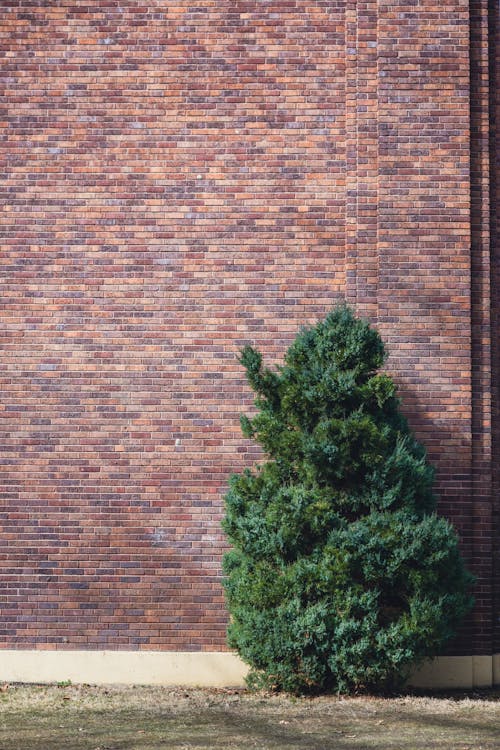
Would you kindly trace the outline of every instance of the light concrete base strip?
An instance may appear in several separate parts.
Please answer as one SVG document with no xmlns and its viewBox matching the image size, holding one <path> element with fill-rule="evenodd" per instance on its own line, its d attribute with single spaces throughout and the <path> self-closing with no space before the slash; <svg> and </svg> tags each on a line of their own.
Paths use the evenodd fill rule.
<svg viewBox="0 0 500 750">
<path fill-rule="evenodd" d="M 490 687 L 500 681 L 500 669 L 494 676 L 494 666 L 496 661 L 500 668 L 500 655 L 488 656 L 442 656 L 426 663 L 414 673 L 408 682 L 410 686 L 422 688 L 451 689 L 457 688 Z"/>
<path fill-rule="evenodd" d="M 496 686 L 500 685 L 500 654 L 493 655 L 493 684 Z"/>
<path fill-rule="evenodd" d="M 234 653 L 222 652 L 193 652 L 95 651 L 0 650 L 0 682 L 49 683 L 67 681 L 96 685 L 105 684 L 187 686 L 219 687 L 242 686 L 248 668 Z"/>
<path fill-rule="evenodd" d="M 248 668 L 234 653 L 220 652 L 80 651 L 0 650 L 0 682 L 50 683 L 67 681 L 98 685 L 105 684 L 219 687 L 242 686 Z M 408 684 L 414 687 L 444 689 L 487 687 L 500 684 L 500 654 L 492 656 L 439 657 L 423 666 L 413 675 Z"/>
</svg>

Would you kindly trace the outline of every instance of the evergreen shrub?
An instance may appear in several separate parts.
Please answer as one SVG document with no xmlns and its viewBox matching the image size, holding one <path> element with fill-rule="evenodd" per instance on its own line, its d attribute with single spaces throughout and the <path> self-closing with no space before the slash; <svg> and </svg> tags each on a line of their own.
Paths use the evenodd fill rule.
<svg viewBox="0 0 500 750">
<path fill-rule="evenodd" d="M 380 334 L 345 307 L 339 307 L 316 326 L 302 330 L 286 353 L 284 365 L 272 370 L 263 366 L 261 353 L 250 347 L 244 348 L 240 359 L 256 397 L 256 416 L 240 418 L 244 435 L 257 441 L 269 459 L 257 467 L 232 476 L 226 497 L 223 527 L 233 548 L 224 556 L 225 592 L 231 619 L 228 630 L 229 643 L 251 667 L 250 684 L 297 693 L 393 689 L 402 684 L 411 668 L 440 651 L 473 603 L 469 593 L 472 580 L 461 559 L 457 537 L 449 522 L 435 514 L 433 471 L 400 411 L 395 385 L 389 376 L 377 372 L 386 358 Z"/>
</svg>

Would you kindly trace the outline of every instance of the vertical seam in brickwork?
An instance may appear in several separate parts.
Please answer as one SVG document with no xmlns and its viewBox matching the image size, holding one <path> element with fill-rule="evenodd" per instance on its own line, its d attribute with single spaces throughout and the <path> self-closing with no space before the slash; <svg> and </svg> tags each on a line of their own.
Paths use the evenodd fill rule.
<svg viewBox="0 0 500 750">
<path fill-rule="evenodd" d="M 357 139 L 358 161 L 358 195 L 356 225 L 359 236 L 358 242 L 357 309 L 376 324 L 377 318 L 378 261 L 378 100 L 378 0 L 367 0 L 361 6 L 363 13 L 358 13 L 358 56 L 357 79 Z"/>
<path fill-rule="evenodd" d="M 345 95 L 346 113 L 346 197 L 345 205 L 346 219 L 345 261 L 346 273 L 346 301 L 354 306 L 356 302 L 357 272 L 357 235 L 356 230 L 358 185 L 357 184 L 357 119 L 356 115 L 357 99 L 357 60 L 358 50 L 357 27 L 357 0 L 347 0 L 345 13 L 346 61 Z"/>
<path fill-rule="evenodd" d="M 375 125 L 376 172 L 375 195 L 375 204 L 376 216 L 375 229 L 376 233 L 374 245 L 375 263 L 374 315 L 376 323 L 378 321 L 379 307 L 380 265 L 381 259 L 379 237 L 380 214 L 379 209 L 380 183 L 379 157 L 380 137 L 380 119 L 379 98 L 380 76 L 380 57 L 379 53 L 380 33 L 380 17 L 382 11 L 379 0 L 377 0 L 376 9 L 376 46 L 375 87 L 376 93 L 375 114 Z"/>
<path fill-rule="evenodd" d="M 470 7 L 470 133 L 471 229 L 471 312 L 472 440 L 472 500 L 473 566 L 477 577 L 475 618 L 476 648 L 481 652 L 491 652 L 493 619 L 492 604 L 492 531 L 491 440 L 491 329 L 489 193 L 489 68 L 487 0 L 472 0 Z"/>
<path fill-rule="evenodd" d="M 494 589 L 493 594 L 493 619 L 494 623 L 493 642 L 493 653 L 500 653 L 500 468 L 498 464 L 500 440 L 500 380 L 499 376 L 500 348 L 498 337 L 500 318 L 499 302 L 500 278 L 498 235 L 498 165 L 500 160 L 498 137 L 498 108 L 500 104 L 497 88 L 499 84 L 498 66 L 500 62 L 499 51 L 499 6 L 497 0 L 491 0 L 488 5 L 489 71 L 489 143 L 490 177 L 490 229 L 491 269 L 490 276 L 492 307 L 491 320 L 492 329 L 491 370 L 492 386 L 491 390 L 492 400 L 492 492 L 493 574 Z"/>
<path fill-rule="evenodd" d="M 378 250 L 378 0 L 366 0 L 366 2 L 348 4 L 346 15 L 347 66 L 346 103 L 348 114 L 346 118 L 348 189 L 346 205 L 346 242 L 347 298 L 362 315 L 366 315 L 373 322 L 377 322 L 377 302 L 379 259 Z"/>
</svg>

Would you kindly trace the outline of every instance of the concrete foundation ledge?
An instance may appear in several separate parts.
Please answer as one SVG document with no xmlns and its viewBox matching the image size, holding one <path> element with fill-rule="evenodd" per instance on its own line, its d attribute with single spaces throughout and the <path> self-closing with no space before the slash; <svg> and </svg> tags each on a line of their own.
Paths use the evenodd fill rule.
<svg viewBox="0 0 500 750">
<path fill-rule="evenodd" d="M 106 684 L 217 687 L 242 686 L 249 668 L 232 652 L 160 652 L 142 651 L 0 650 L 0 682 L 50 683 L 66 681 L 98 685 Z M 493 656 L 465 656 L 439 657 L 425 664 L 413 674 L 408 683 L 412 687 L 437 689 L 484 688 L 500 684 L 500 653 Z"/>
<path fill-rule="evenodd" d="M 485 688 L 500 684 L 500 654 L 496 655 L 474 656 L 446 656 L 438 657 L 424 664 L 413 674 L 408 682 L 408 686 L 423 688 L 447 689 L 472 688 Z"/>
<path fill-rule="evenodd" d="M 248 668 L 235 654 L 227 652 L 193 652 L 103 651 L 7 650 L 0 650 L 0 682 L 49 683 L 67 681 L 97 685 L 108 684 L 218 687 L 239 686 L 243 685 Z"/>
</svg>

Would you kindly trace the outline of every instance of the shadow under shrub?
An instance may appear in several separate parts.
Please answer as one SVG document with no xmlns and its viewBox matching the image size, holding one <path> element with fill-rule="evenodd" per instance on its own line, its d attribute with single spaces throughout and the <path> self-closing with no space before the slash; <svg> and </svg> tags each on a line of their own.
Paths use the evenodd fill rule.
<svg viewBox="0 0 500 750">
<path fill-rule="evenodd" d="M 303 329 L 287 352 L 284 365 L 273 370 L 263 367 L 261 353 L 247 346 L 240 358 L 256 396 L 257 415 L 240 419 L 244 435 L 260 443 L 270 460 L 231 478 L 222 525 L 233 547 L 224 559 L 225 589 L 231 620 L 228 631 L 229 643 L 252 668 L 249 684 L 296 693 L 392 689 L 403 683 L 412 667 L 438 653 L 473 603 L 469 594 L 472 580 L 460 557 L 457 537 L 450 523 L 434 514 L 433 469 L 428 465 L 423 447 L 416 441 L 400 411 L 395 385 L 388 376 L 377 372 L 385 360 L 384 346 L 378 333 L 344 306 L 335 310 L 313 328 Z"/>
</svg>

